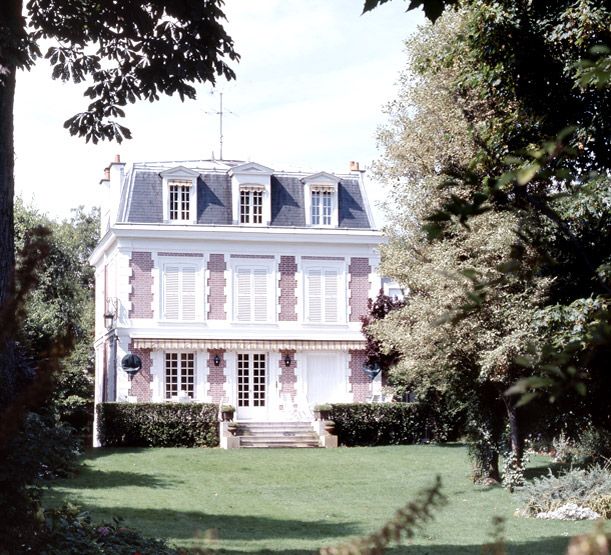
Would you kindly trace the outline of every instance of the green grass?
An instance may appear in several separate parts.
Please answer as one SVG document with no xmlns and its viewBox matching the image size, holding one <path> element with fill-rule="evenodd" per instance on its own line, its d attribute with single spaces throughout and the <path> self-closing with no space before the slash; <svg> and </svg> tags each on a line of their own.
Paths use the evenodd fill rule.
<svg viewBox="0 0 611 555">
<path fill-rule="evenodd" d="M 592 529 L 592 523 L 570 523 L 524 519 L 512 516 L 517 504 L 515 497 L 499 487 L 489 489 L 474 487 L 470 482 L 466 450 L 460 445 L 307 450 L 134 449 L 130 450 L 96 450 L 84 458 L 84 465 L 79 477 L 55 483 L 45 499 L 47 506 L 69 501 L 82 505 L 100 521 L 116 515 L 123 517 L 128 525 L 181 546 L 200 545 L 197 534 L 211 528 L 218 529 L 220 539 L 214 546 L 225 553 L 263 551 L 290 554 L 310 553 L 323 545 L 332 545 L 372 531 L 381 525 L 422 488 L 432 484 L 436 474 L 440 474 L 449 504 L 438 511 L 434 522 L 427 524 L 407 546 L 394 548 L 388 552 L 424 555 L 479 554 L 492 529 L 491 517 L 497 515 L 505 518 L 509 554 L 559 555 L 565 552 L 568 537 Z M 538 458 L 532 471 L 544 471 L 544 461 Z"/>
</svg>

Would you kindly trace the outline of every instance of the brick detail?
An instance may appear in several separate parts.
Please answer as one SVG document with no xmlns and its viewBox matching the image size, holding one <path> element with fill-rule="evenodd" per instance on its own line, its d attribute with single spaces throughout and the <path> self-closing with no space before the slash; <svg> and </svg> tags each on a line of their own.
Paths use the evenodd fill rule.
<svg viewBox="0 0 611 555">
<path fill-rule="evenodd" d="M 226 267 L 225 259 L 223 254 L 211 254 L 208 263 L 209 278 L 208 276 L 209 304 L 209 309 L 207 318 L 211 320 L 226 320 L 227 316 L 225 311 L 226 295 L 225 291 L 226 285 L 225 271 Z"/>
<path fill-rule="evenodd" d="M 284 395 L 290 395 L 292 401 L 294 401 L 296 393 L 296 386 L 297 378 L 296 373 L 297 363 L 295 359 L 296 350 L 281 350 L 280 353 L 281 358 L 279 363 L 279 367 L 281 371 L 279 378 L 279 381 L 281 385 L 280 390 L 281 399 Z M 291 362 L 290 366 L 286 366 L 285 362 L 285 358 L 288 354 L 291 358 Z"/>
<path fill-rule="evenodd" d="M 369 275 L 371 271 L 371 267 L 367 258 L 351 258 L 349 268 L 350 281 L 349 285 L 350 289 L 350 316 L 349 320 L 352 322 L 359 322 L 362 316 L 366 316 L 370 288 Z"/>
<path fill-rule="evenodd" d="M 138 402 L 150 402 L 152 398 L 151 384 L 152 380 L 151 367 L 152 360 L 151 355 L 151 349 L 136 349 L 132 348 L 130 343 L 128 347 L 128 351 L 140 357 L 142 364 L 142 368 L 133 378 L 131 382 L 128 394 L 132 396 L 136 396 Z M 119 367 L 118 371 L 123 372 Z"/>
<path fill-rule="evenodd" d="M 201 253 L 192 253 L 182 252 L 178 253 L 168 252 L 158 252 L 158 256 L 163 257 L 192 257 L 203 258 L 203 254 Z"/>
<path fill-rule="evenodd" d="M 281 256 L 278 269 L 280 277 L 279 282 L 280 293 L 279 302 L 280 307 L 279 318 L 280 321 L 297 321 L 297 315 L 296 311 L 297 301 L 296 291 L 297 283 L 296 277 L 297 267 L 294 256 Z"/>
<path fill-rule="evenodd" d="M 349 365 L 350 371 L 349 382 L 352 384 L 353 402 L 357 403 L 361 402 L 365 402 L 371 393 L 371 382 L 369 378 L 362 369 L 367 359 L 365 351 L 361 350 L 349 350 L 350 360 Z"/>
<path fill-rule="evenodd" d="M 152 290 L 153 280 L 152 272 L 153 266 L 152 256 L 150 252 L 139 252 L 133 251 L 129 263 L 132 272 L 129 281 L 131 288 L 129 295 L 129 300 L 131 303 L 131 307 L 129 311 L 129 318 L 153 318 L 153 312 L 152 308 L 153 296 Z"/>
<path fill-rule="evenodd" d="M 232 254 L 231 253 L 230 258 L 235 259 L 241 258 L 246 259 L 272 259 L 275 257 L 272 255 L 266 255 L 244 254 Z"/>
<path fill-rule="evenodd" d="M 224 385 L 227 380 L 224 370 L 226 367 L 226 361 L 224 355 L 226 350 L 220 349 L 210 349 L 208 352 L 208 358 L 207 365 L 209 370 L 208 373 L 208 383 L 209 385 L 208 396 L 211 402 L 217 404 L 221 402 L 225 396 Z M 219 356 L 221 360 L 219 366 L 215 366 L 213 360 L 215 355 Z"/>
<path fill-rule="evenodd" d="M 345 259 L 342 257 L 322 256 L 303 256 L 302 259 L 307 260 L 327 260 L 342 261 Z"/>
</svg>

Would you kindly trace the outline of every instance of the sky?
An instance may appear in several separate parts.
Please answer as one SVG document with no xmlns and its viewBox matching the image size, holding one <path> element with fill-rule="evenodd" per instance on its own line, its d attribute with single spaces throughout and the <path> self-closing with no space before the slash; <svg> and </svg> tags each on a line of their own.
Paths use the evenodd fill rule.
<svg viewBox="0 0 611 555">
<path fill-rule="evenodd" d="M 378 155 L 375 136 L 377 127 L 384 122 L 383 106 L 395 97 L 395 84 L 405 63 L 404 41 L 425 19 L 420 11 L 406 12 L 406 2 L 393 0 L 361 16 L 362 0 L 230 0 L 226 1 L 227 28 L 242 59 L 232 66 L 238 78 L 234 81 L 219 80 L 215 88 L 208 84 L 197 87 L 198 99 L 182 102 L 176 97 L 165 97 L 157 103 L 140 102 L 126 107 L 126 118 L 119 122 L 131 128 L 133 139 L 122 143 L 86 144 L 83 139 L 72 137 L 63 127 L 64 120 L 86 108 L 87 100 L 82 96 L 85 86 L 51 80 L 49 66 L 43 61 L 30 71 L 19 73 L 15 106 L 15 165 L 16 193 L 28 203 L 56 218 L 69 217 L 71 209 L 81 205 L 89 207 L 99 204 L 99 184 L 104 169 L 118 153 L 124 162 L 207 159 L 219 156 L 219 93 L 223 93 L 223 158 L 254 161 L 278 170 L 348 172 L 349 161 L 358 161 L 362 169 L 367 169 Z M 377 226 L 384 225 L 384 215 L 375 204 L 384 198 L 384 187 L 364 175 Z"/>
</svg>

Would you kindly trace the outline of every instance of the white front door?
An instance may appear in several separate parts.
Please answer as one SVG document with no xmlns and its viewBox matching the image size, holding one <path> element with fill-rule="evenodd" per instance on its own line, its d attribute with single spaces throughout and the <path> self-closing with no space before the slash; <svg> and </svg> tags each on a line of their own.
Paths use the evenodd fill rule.
<svg viewBox="0 0 611 555">
<path fill-rule="evenodd" d="M 311 354 L 307 354 L 307 396 L 308 404 L 312 407 L 317 404 L 336 402 L 341 402 L 345 401 L 346 379 L 345 373 L 340 364 L 340 356 L 336 353 L 321 353 Z"/>
<path fill-rule="evenodd" d="M 254 420 L 261 419 L 266 419 L 267 413 L 267 356 L 263 353 L 237 353 L 237 420 L 248 419 Z"/>
</svg>

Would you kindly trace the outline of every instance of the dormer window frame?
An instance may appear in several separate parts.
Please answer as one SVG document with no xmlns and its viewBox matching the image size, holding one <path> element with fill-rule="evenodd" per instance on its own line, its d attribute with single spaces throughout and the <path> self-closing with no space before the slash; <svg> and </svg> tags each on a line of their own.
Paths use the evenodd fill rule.
<svg viewBox="0 0 611 555">
<path fill-rule="evenodd" d="M 265 220 L 264 214 L 265 210 L 266 190 L 264 185 L 258 185 L 242 184 L 239 189 L 239 225 L 265 225 Z"/>
<path fill-rule="evenodd" d="M 271 225 L 271 177 L 273 173 L 273 169 L 254 162 L 248 162 L 234 167 L 228 172 L 231 179 L 232 195 L 232 220 L 234 225 L 245 226 L 265 227 Z M 246 218 L 249 221 L 242 221 L 242 217 L 243 213 L 242 208 L 242 192 L 251 193 L 255 191 L 261 191 L 261 221 L 259 222 L 250 217 Z M 253 195 L 249 194 L 249 201 L 253 201 Z"/>
<path fill-rule="evenodd" d="M 178 167 L 161 172 L 162 182 L 163 210 L 163 221 L 168 224 L 175 225 L 193 224 L 197 223 L 197 182 L 199 173 L 184 167 Z M 187 193 L 188 213 L 185 215 L 184 201 Z"/>
<path fill-rule="evenodd" d="M 337 228 L 339 225 L 339 211 L 338 192 L 340 179 L 332 174 L 321 172 L 321 173 L 303 178 L 304 186 L 304 205 L 306 226 L 318 228 Z"/>
</svg>

